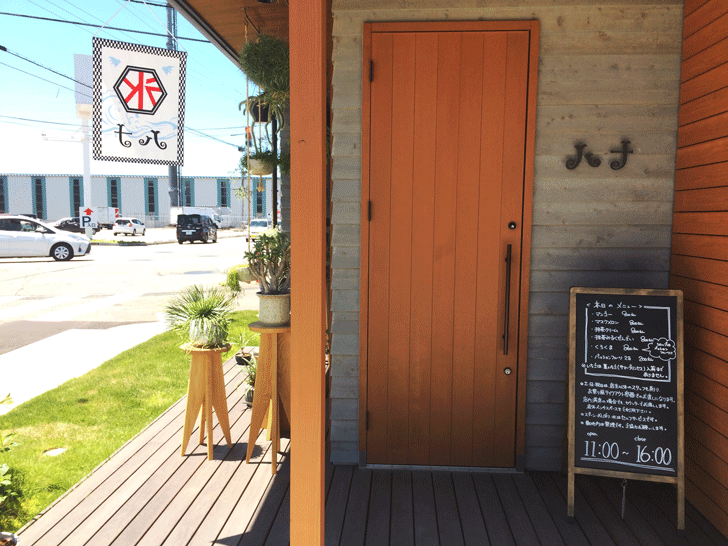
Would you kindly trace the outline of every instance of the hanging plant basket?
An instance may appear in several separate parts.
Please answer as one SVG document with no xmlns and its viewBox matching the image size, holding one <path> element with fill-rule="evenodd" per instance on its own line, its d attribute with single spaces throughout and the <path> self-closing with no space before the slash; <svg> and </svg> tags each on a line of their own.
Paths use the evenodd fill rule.
<svg viewBox="0 0 728 546">
<path fill-rule="evenodd" d="M 275 159 L 258 159 L 248 158 L 248 169 L 251 175 L 262 176 L 271 175 L 274 171 L 276 167 L 276 163 Z"/>
<path fill-rule="evenodd" d="M 266 124 L 270 122 L 269 105 L 259 102 L 251 103 L 250 108 L 250 112 L 253 119 L 255 123 L 262 123 Z"/>
</svg>

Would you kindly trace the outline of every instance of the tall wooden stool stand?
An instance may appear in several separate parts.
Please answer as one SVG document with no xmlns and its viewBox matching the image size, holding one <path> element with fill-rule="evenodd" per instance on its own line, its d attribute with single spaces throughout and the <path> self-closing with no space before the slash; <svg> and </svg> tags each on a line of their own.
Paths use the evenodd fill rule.
<svg viewBox="0 0 728 546">
<path fill-rule="evenodd" d="M 272 442 L 271 451 L 272 456 L 271 463 L 272 473 L 275 474 L 277 469 L 277 456 L 280 446 L 281 419 L 290 418 L 290 326 L 269 326 L 255 321 L 248 326 L 251 331 L 260 334 L 261 338 L 248 444 L 246 462 L 250 461 L 255 445 L 255 441 L 265 421 L 269 437 Z M 281 405 L 284 415 L 280 413 Z"/>
<path fill-rule="evenodd" d="M 229 448 L 232 448 L 225 388 L 222 366 L 221 353 L 229 350 L 231 345 L 220 348 L 210 349 L 194 348 L 187 346 L 182 346 L 185 351 L 191 353 L 191 365 L 181 451 L 184 457 L 198 414 L 200 414 L 200 436 L 199 443 L 203 445 L 205 438 L 205 431 L 207 427 L 207 460 L 213 460 L 213 434 L 212 413 L 214 409 Z"/>
</svg>

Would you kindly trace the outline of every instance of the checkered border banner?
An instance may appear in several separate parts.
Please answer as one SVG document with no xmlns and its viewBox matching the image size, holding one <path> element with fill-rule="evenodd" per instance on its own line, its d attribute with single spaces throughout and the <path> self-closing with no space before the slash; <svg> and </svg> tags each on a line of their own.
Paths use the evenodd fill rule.
<svg viewBox="0 0 728 546">
<path fill-rule="evenodd" d="M 186 52 L 160 48 L 99 38 L 93 38 L 93 159 L 102 160 L 163 165 L 180 166 L 184 165 L 184 125 L 186 86 Z M 124 50 L 161 56 L 174 57 L 178 59 L 180 64 L 179 79 L 179 97 L 178 114 L 177 157 L 175 161 L 125 157 L 106 155 L 102 153 L 101 105 L 102 99 L 102 64 L 101 51 L 103 47 L 111 47 Z"/>
</svg>

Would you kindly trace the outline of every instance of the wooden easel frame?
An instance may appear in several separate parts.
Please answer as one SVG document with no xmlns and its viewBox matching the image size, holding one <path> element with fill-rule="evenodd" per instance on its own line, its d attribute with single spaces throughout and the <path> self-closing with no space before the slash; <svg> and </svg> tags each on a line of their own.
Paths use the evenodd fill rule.
<svg viewBox="0 0 728 546">
<path fill-rule="evenodd" d="M 575 489 L 575 474 L 579 474 L 676 484 L 677 489 L 677 530 L 685 530 L 685 475 L 684 452 L 684 368 L 683 329 L 683 293 L 679 290 L 633 289 L 572 287 L 570 291 L 569 325 L 568 414 L 568 483 L 567 516 L 574 519 Z M 676 376 L 677 386 L 677 475 L 673 477 L 632 472 L 612 471 L 579 467 L 575 467 L 575 443 L 576 349 L 576 294 L 591 294 L 665 296 L 676 298 L 677 323 L 676 341 L 677 349 L 677 372 Z"/>
</svg>

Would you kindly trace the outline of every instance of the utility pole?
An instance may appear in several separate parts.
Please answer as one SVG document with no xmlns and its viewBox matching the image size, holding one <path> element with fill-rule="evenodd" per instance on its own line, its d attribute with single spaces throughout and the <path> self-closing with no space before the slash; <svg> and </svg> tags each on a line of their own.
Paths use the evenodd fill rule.
<svg viewBox="0 0 728 546">
<path fill-rule="evenodd" d="M 167 50 L 177 51 L 177 46 L 176 40 L 177 34 L 177 19 L 175 9 L 167 2 L 167 25 L 168 29 Z M 171 164 L 168 169 L 168 178 L 170 202 L 170 206 L 175 207 L 180 206 L 179 192 L 178 175 L 177 166 Z"/>
</svg>

